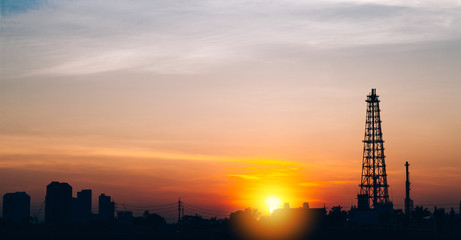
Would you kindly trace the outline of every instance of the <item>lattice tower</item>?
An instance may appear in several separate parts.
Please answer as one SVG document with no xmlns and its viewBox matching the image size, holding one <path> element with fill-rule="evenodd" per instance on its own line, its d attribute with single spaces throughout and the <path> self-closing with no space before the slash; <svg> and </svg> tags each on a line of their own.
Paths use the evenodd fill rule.
<svg viewBox="0 0 461 240">
<path fill-rule="evenodd" d="M 363 141 L 364 145 L 362 167 L 362 171 L 360 188 L 360 194 L 368 196 L 371 200 L 374 208 L 389 203 L 389 198 L 386 169 L 382 132 L 381 125 L 380 111 L 378 95 L 376 95 L 376 89 L 372 89 L 370 95 L 368 95 L 366 100 L 367 106 L 365 132 L 365 136 Z"/>
</svg>

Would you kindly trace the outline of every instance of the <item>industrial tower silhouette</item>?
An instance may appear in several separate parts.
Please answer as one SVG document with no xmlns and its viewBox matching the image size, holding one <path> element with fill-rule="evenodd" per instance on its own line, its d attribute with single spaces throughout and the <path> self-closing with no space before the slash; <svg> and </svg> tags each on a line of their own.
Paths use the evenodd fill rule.
<svg viewBox="0 0 461 240">
<path fill-rule="evenodd" d="M 372 89 L 370 95 L 368 95 L 366 100 L 367 104 L 366 120 L 365 129 L 363 157 L 362 166 L 362 170 L 359 199 L 366 200 L 368 206 L 370 198 L 374 209 L 375 208 L 389 204 L 389 198 L 386 169 L 382 132 L 381 125 L 380 111 L 378 95 L 376 95 L 376 89 Z"/>
</svg>

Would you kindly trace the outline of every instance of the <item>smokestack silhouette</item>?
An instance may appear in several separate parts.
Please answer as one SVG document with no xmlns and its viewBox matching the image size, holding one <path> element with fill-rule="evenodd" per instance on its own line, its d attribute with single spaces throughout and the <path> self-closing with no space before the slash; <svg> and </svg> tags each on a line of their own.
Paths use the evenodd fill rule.
<svg viewBox="0 0 461 240">
<path fill-rule="evenodd" d="M 405 207 L 405 215 L 408 217 L 410 217 L 413 207 L 413 202 L 410 197 L 410 188 L 409 173 L 409 169 L 410 163 L 409 165 L 408 160 L 405 165 L 406 167 L 406 190 Z"/>
</svg>

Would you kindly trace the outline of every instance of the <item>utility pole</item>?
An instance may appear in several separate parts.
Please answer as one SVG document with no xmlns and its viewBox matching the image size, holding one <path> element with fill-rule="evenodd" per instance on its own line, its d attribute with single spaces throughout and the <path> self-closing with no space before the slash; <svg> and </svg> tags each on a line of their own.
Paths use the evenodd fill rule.
<svg viewBox="0 0 461 240">
<path fill-rule="evenodd" d="M 179 197 L 178 204 L 178 224 L 180 222 L 181 218 L 181 201 Z"/>
</svg>

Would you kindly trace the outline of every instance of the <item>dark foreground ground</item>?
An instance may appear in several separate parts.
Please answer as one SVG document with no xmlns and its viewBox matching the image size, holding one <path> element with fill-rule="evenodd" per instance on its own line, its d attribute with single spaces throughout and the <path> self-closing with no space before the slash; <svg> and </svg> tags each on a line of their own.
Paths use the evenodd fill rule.
<svg viewBox="0 0 461 240">
<path fill-rule="evenodd" d="M 454 240 L 461 239 L 461 231 L 449 231 L 441 233 L 437 233 L 428 229 L 385 230 L 373 230 L 367 229 L 361 230 L 324 228 L 309 232 L 299 233 L 296 235 L 289 233 L 271 233 L 270 231 L 255 233 L 249 233 L 245 230 L 241 228 L 226 227 L 208 228 L 196 228 L 182 229 L 176 224 L 167 224 L 157 228 L 147 228 L 143 226 L 129 225 L 84 225 L 62 226 L 52 226 L 41 224 L 31 224 L 27 225 L 3 225 L 0 229 L 0 239 L 4 240 L 13 239 L 48 239 L 52 240 L 57 239 L 84 240 L 98 240 L 153 239 L 214 239 L 218 240 L 251 239 L 270 239 L 274 240 L 283 239 L 299 239 L 326 240 L 331 239 L 380 240 L 417 239 L 425 240 L 440 239 Z"/>
</svg>

